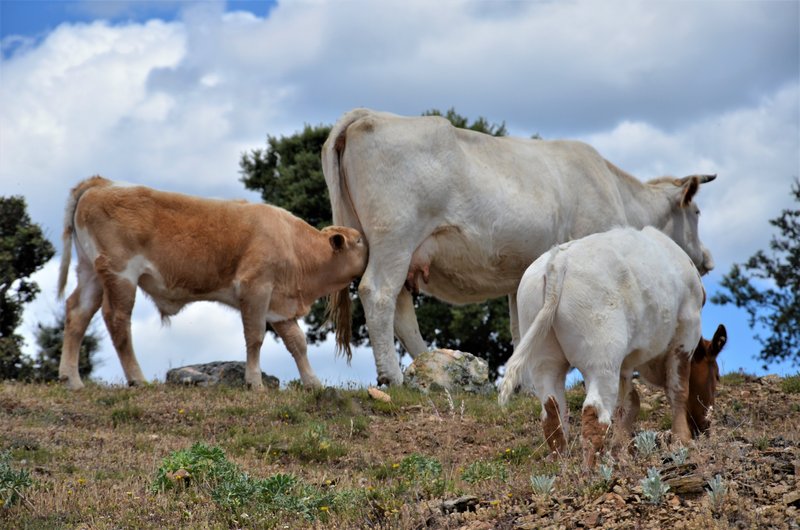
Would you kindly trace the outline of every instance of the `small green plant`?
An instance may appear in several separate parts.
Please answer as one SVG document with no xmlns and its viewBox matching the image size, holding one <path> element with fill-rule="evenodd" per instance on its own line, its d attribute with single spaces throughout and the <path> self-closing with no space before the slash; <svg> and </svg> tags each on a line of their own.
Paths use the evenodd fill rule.
<svg viewBox="0 0 800 530">
<path fill-rule="evenodd" d="M 727 494 L 727 485 L 720 475 L 718 474 L 711 479 L 707 480 L 709 501 L 711 508 L 714 513 L 720 513 Z"/>
<path fill-rule="evenodd" d="M 652 467 L 647 470 L 647 477 L 640 480 L 643 495 L 651 504 L 659 504 L 663 501 L 665 494 L 670 490 L 669 485 L 662 481 L 660 473 L 656 468 Z"/>
<path fill-rule="evenodd" d="M 326 425 L 322 423 L 312 423 L 290 447 L 289 452 L 304 462 L 325 462 L 339 457 L 346 454 L 346 449 L 340 444 L 334 441 L 329 435 Z"/>
<path fill-rule="evenodd" d="M 606 485 L 611 484 L 613 476 L 614 463 L 612 459 L 608 458 L 604 462 L 599 465 L 598 470 L 599 475 Z"/>
<path fill-rule="evenodd" d="M 399 491 L 419 491 L 423 496 L 434 497 L 442 495 L 445 489 L 445 482 L 442 476 L 442 465 L 437 459 L 416 453 L 414 453 L 404 458 L 398 465 L 391 466 L 396 470 L 399 481 Z"/>
<path fill-rule="evenodd" d="M 725 386 L 740 386 L 746 383 L 748 378 L 753 376 L 750 376 L 741 371 L 737 371 L 722 375 L 720 378 L 720 383 Z"/>
<path fill-rule="evenodd" d="M 687 447 L 681 447 L 674 451 L 669 454 L 669 458 L 674 464 L 679 465 L 683 465 L 686 461 L 688 457 L 689 451 Z"/>
<path fill-rule="evenodd" d="M 530 478 L 531 487 L 536 495 L 547 496 L 553 494 L 556 475 L 531 475 Z"/>
<path fill-rule="evenodd" d="M 23 470 L 16 471 L 10 466 L 11 455 L 9 451 L 5 451 L 0 454 L 0 498 L 3 508 L 8 508 L 23 498 L 23 491 L 32 485 L 32 481 L 30 475 L 27 470 Z"/>
<path fill-rule="evenodd" d="M 507 477 L 507 473 L 506 466 L 499 462 L 493 461 L 487 461 L 479 460 L 471 464 L 465 468 L 461 475 L 461 479 L 471 484 L 489 480 L 497 479 L 505 481 Z"/>
<path fill-rule="evenodd" d="M 157 471 L 156 478 L 150 489 L 155 493 L 178 487 L 199 483 L 214 484 L 223 478 L 234 474 L 237 470 L 235 465 L 228 461 L 223 450 L 218 447 L 211 447 L 199 442 L 192 445 L 191 449 L 174 452 L 163 460 L 161 465 Z"/>
<path fill-rule="evenodd" d="M 121 406 L 112 410 L 111 416 L 112 424 L 115 428 L 121 424 L 126 423 L 131 423 L 140 420 L 143 415 L 143 412 L 141 408 L 125 401 Z"/>
<path fill-rule="evenodd" d="M 654 431 L 642 431 L 636 434 L 634 438 L 634 445 L 640 455 L 647 457 L 651 455 L 657 450 L 657 433 Z"/>
<path fill-rule="evenodd" d="M 788 376 L 784 378 L 781 382 L 781 390 L 785 393 L 791 394 L 795 394 L 800 393 L 800 373 L 792 376 Z"/>
</svg>

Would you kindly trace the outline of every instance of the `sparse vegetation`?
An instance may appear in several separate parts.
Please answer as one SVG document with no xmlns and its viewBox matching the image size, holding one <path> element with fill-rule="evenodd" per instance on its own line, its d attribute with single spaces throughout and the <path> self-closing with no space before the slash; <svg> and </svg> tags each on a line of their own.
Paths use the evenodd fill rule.
<svg viewBox="0 0 800 530">
<path fill-rule="evenodd" d="M 658 504 L 662 503 L 666 494 L 670 488 L 662 479 L 659 470 L 651 467 L 647 471 L 647 476 L 640 481 L 643 496 L 652 504 Z"/>
<path fill-rule="evenodd" d="M 645 431 L 641 431 L 636 434 L 634 438 L 634 445 L 639 454 L 645 457 L 649 457 L 650 455 L 654 454 L 657 448 L 657 433 L 654 431 L 647 430 Z"/>
<path fill-rule="evenodd" d="M 520 528 L 598 526 L 623 529 L 644 521 L 643 528 L 783 527 L 799 515 L 789 496 L 796 484 L 794 463 L 800 452 L 800 393 L 785 393 L 785 380 L 749 377 L 736 386 L 722 385 L 709 434 L 691 443 L 682 464 L 683 449 L 671 446 L 662 432 L 650 457 L 619 455 L 615 463 L 608 452 L 594 473 L 587 474 L 581 465 L 580 415 L 570 415 L 570 442 L 563 458 L 551 457 L 541 435 L 539 402 L 530 395 L 515 396 L 503 411 L 492 396 L 421 394 L 407 388 L 389 388 L 392 403 L 377 403 L 361 388 L 309 391 L 295 385 L 280 391 L 252 392 L 222 388 L 183 388 L 156 384 L 134 389 L 90 384 L 80 392 L 70 392 L 58 385 L 0 382 L 0 453 L 6 452 L 0 468 L 0 481 L 13 476 L 15 501 L 0 511 L 0 528 L 83 528 L 90 522 L 93 529 L 140 528 L 458 528 L 481 522 L 485 528 Z M 635 382 L 643 403 L 653 410 L 649 419 L 637 422 L 638 430 L 656 432 L 668 405 L 661 394 Z M 658 471 L 662 486 L 676 484 L 657 501 L 639 488 L 650 467 Z M 695 494 L 680 491 L 680 479 L 694 479 Z M 471 499 L 467 507 L 445 509 L 444 501 Z M 568 392 L 581 395 L 578 384 Z"/>
</svg>

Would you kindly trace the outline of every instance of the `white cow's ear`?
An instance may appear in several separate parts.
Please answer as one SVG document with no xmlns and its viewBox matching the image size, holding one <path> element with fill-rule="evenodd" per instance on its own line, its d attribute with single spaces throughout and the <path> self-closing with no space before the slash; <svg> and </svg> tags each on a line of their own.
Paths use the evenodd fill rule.
<svg viewBox="0 0 800 530">
<path fill-rule="evenodd" d="M 345 245 L 345 237 L 341 234 L 334 234 L 329 237 L 329 241 L 334 251 L 337 252 L 343 249 Z"/>
<path fill-rule="evenodd" d="M 682 195 L 680 203 L 681 207 L 685 207 L 689 205 L 697 192 L 699 188 L 700 180 L 697 176 L 692 176 L 682 179 Z"/>
</svg>

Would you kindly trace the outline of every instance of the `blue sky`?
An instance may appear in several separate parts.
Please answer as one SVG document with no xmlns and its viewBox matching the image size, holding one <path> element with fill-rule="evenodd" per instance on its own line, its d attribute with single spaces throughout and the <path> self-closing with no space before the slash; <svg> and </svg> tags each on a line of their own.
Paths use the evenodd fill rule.
<svg viewBox="0 0 800 530">
<path fill-rule="evenodd" d="M 59 251 L 63 205 L 70 186 L 91 174 L 197 195 L 260 200 L 238 182 L 238 161 L 243 151 L 263 147 L 266 136 L 291 135 L 307 124 L 331 124 L 344 112 L 359 105 L 413 116 L 435 107 L 506 124 L 512 135 L 578 139 L 590 143 L 611 161 L 644 180 L 668 174 L 718 173 L 718 179 L 700 190 L 701 237 L 713 254 L 718 268 L 703 279 L 708 292 L 713 295 L 724 272 L 766 246 L 773 231 L 767 221 L 792 205 L 789 192 L 792 179 L 800 174 L 800 2 L 612 2 L 503 2 L 445 1 L 183 2 L 152 1 L 72 2 L 1 0 L 0 5 L 0 193 L 25 195 L 32 218 L 42 226 Z M 192 362 L 245 358 L 240 324 L 236 313 L 210 304 L 191 305 L 164 329 L 151 303 L 141 296 L 134 313 L 133 340 L 146 377 L 163 379 L 166 368 Z M 728 327 L 729 343 L 720 360 L 723 371 L 765 372 L 754 358 L 759 349 L 743 311 L 707 304 L 703 317 L 704 335 L 711 335 L 720 321 Z M 330 344 L 310 349 L 311 364 L 324 381 L 372 383 L 375 371 L 370 349 L 358 349 L 352 367 L 334 359 Z M 36 276 L 44 291 L 26 312 L 23 328 L 31 353 L 33 330 L 61 307 L 54 295 L 58 256 Z M 262 369 L 285 380 L 297 377 L 292 359 L 279 343 L 262 348 Z M 98 375 L 108 381 L 121 381 L 123 372 L 106 337 Z M 795 373 L 796 366 L 772 365 L 766 372 Z M 105 334 L 99 317 L 95 327 Z"/>
</svg>

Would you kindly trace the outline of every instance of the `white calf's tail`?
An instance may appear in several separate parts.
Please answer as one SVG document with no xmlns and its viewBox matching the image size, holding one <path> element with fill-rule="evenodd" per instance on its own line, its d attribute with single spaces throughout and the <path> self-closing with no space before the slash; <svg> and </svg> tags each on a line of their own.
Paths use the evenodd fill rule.
<svg viewBox="0 0 800 530">
<path fill-rule="evenodd" d="M 557 267 L 555 260 L 558 250 L 557 246 L 552 249 L 546 267 L 544 286 L 544 304 L 531 325 L 526 331 L 507 363 L 504 378 L 500 388 L 499 399 L 500 406 L 505 406 L 518 385 L 530 379 L 531 360 L 552 327 L 560 299 L 564 275 L 566 268 L 566 262 L 562 261 L 561 266 Z M 525 303 L 524 299 L 518 297 L 518 307 Z"/>
<path fill-rule="evenodd" d="M 94 176 L 80 182 L 71 190 L 67 200 L 64 219 L 64 227 L 62 237 L 62 252 L 57 290 L 58 297 L 63 298 L 71 260 L 72 246 L 72 242 L 74 230 L 74 217 L 78 202 L 85 191 L 96 186 L 106 186 L 111 184 L 111 181 L 99 176 Z"/>
</svg>

